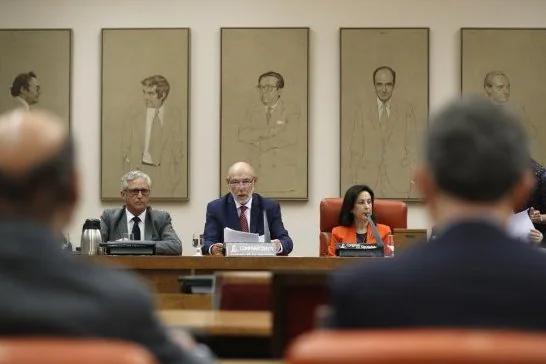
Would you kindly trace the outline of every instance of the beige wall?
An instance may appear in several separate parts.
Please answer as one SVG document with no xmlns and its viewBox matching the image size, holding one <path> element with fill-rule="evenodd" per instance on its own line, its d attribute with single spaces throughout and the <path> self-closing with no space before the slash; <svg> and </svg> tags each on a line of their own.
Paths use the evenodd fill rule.
<svg viewBox="0 0 546 364">
<path fill-rule="evenodd" d="M 74 134 L 80 144 L 79 161 L 82 168 L 84 197 L 69 232 L 73 241 L 78 244 L 83 219 L 98 216 L 103 208 L 120 204 L 101 204 L 99 193 L 100 147 L 100 31 L 102 27 L 191 27 L 191 129 L 190 201 L 186 203 L 155 205 L 169 210 L 173 216 L 175 228 L 184 241 L 184 254 L 193 254 L 190 243 L 192 233 L 201 231 L 204 222 L 206 203 L 218 196 L 219 160 L 219 99 L 220 45 L 219 28 L 225 26 L 307 26 L 311 28 L 310 77 L 310 186 L 308 203 L 282 203 L 285 224 L 295 242 L 294 255 L 313 256 L 318 254 L 318 208 L 321 197 L 339 195 L 339 27 L 430 27 L 430 103 L 432 111 L 460 91 L 459 27 L 546 27 L 546 1 L 538 0 L 170 0 L 0 0 L 0 28 L 73 28 L 73 74 L 72 109 Z M 411 204 L 409 214 L 409 228 L 428 228 L 429 224 L 422 206 Z"/>
</svg>

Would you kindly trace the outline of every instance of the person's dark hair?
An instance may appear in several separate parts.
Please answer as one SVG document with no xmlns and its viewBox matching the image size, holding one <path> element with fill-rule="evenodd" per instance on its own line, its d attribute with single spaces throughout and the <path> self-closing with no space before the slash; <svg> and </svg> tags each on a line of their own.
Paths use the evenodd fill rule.
<svg viewBox="0 0 546 364">
<path fill-rule="evenodd" d="M 10 89 L 10 94 L 11 92 L 12 97 L 16 97 L 20 95 L 22 89 L 28 90 L 32 78 L 37 78 L 36 74 L 31 71 L 27 73 L 22 73 L 16 76 L 14 80 Z"/>
<path fill-rule="evenodd" d="M 341 209 L 339 214 L 338 221 L 339 226 L 354 226 L 354 216 L 351 211 L 354 207 L 356 201 L 360 193 L 365 191 L 369 193 L 371 197 L 372 203 L 372 208 L 375 199 L 373 190 L 369 187 L 365 185 L 354 185 L 347 190 L 344 197 Z M 371 219 L 375 221 L 374 214 Z"/>
<path fill-rule="evenodd" d="M 472 96 L 461 98 L 449 104 L 433 117 L 427 132 L 424 146 L 425 160 L 437 185 L 443 192 L 465 201 L 482 202 L 493 202 L 504 196 L 522 177 L 531 166 L 528 139 L 519 121 L 514 114 L 485 98 Z"/>
<path fill-rule="evenodd" d="M 269 71 L 259 76 L 258 80 L 258 84 L 260 83 L 262 78 L 267 77 L 275 77 L 277 80 L 276 86 L 279 90 L 280 89 L 284 88 L 285 83 L 284 82 L 284 78 L 279 73 L 271 71 Z"/>
<path fill-rule="evenodd" d="M 166 78 L 160 75 L 156 75 L 145 78 L 140 83 L 145 87 L 151 87 L 156 86 L 156 94 L 159 98 L 164 100 L 168 97 L 170 90 L 170 85 Z"/>
<path fill-rule="evenodd" d="M 73 176 L 75 168 L 74 144 L 72 138 L 68 137 L 57 153 L 32 168 L 23 175 L 15 177 L 0 169 L 0 218 L 34 218 L 46 222 L 52 216 L 52 212 L 58 207 L 70 201 L 73 197 Z"/>
<path fill-rule="evenodd" d="M 397 84 L 396 83 L 396 73 L 391 67 L 387 66 L 381 66 L 377 68 L 376 68 L 373 73 L 373 77 L 372 80 L 375 85 L 375 80 L 377 72 L 381 71 L 382 70 L 386 70 L 390 71 L 393 77 L 393 85 Z"/>
</svg>

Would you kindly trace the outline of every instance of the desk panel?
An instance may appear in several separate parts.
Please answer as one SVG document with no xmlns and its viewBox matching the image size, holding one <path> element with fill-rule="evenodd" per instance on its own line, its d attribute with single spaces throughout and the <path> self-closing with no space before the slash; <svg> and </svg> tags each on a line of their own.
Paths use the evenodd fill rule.
<svg viewBox="0 0 546 364">
<path fill-rule="evenodd" d="M 376 258 L 350 258 L 328 257 L 213 257 L 209 256 L 199 257 L 187 256 L 173 257 L 151 256 L 78 256 L 77 258 L 104 264 L 116 266 L 135 271 L 145 279 L 157 293 L 180 293 L 180 286 L 177 278 L 182 275 L 199 274 L 209 274 L 219 271 L 266 271 L 289 270 L 333 270 L 348 263 Z"/>
</svg>

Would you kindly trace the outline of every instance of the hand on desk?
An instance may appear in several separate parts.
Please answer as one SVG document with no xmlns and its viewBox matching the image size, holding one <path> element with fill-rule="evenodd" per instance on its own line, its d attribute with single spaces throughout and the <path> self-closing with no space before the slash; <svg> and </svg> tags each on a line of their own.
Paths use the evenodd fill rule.
<svg viewBox="0 0 546 364">
<path fill-rule="evenodd" d="M 224 256 L 223 249 L 223 245 L 220 243 L 215 243 L 211 248 L 211 255 L 214 256 Z"/>
<path fill-rule="evenodd" d="M 532 229 L 529 234 L 529 238 L 531 242 L 536 243 L 540 243 L 543 239 L 543 234 L 539 231 L 536 229 Z"/>
</svg>

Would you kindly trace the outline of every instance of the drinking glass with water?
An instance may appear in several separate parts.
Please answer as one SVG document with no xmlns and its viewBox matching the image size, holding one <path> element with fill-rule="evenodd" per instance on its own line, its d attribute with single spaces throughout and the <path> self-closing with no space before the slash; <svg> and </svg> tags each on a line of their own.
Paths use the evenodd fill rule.
<svg viewBox="0 0 546 364">
<path fill-rule="evenodd" d="M 195 249 L 196 247 L 196 252 L 194 256 L 202 256 L 202 249 L 204 245 L 203 236 L 203 234 L 198 234 L 194 233 L 192 239 L 192 245 Z"/>
</svg>

